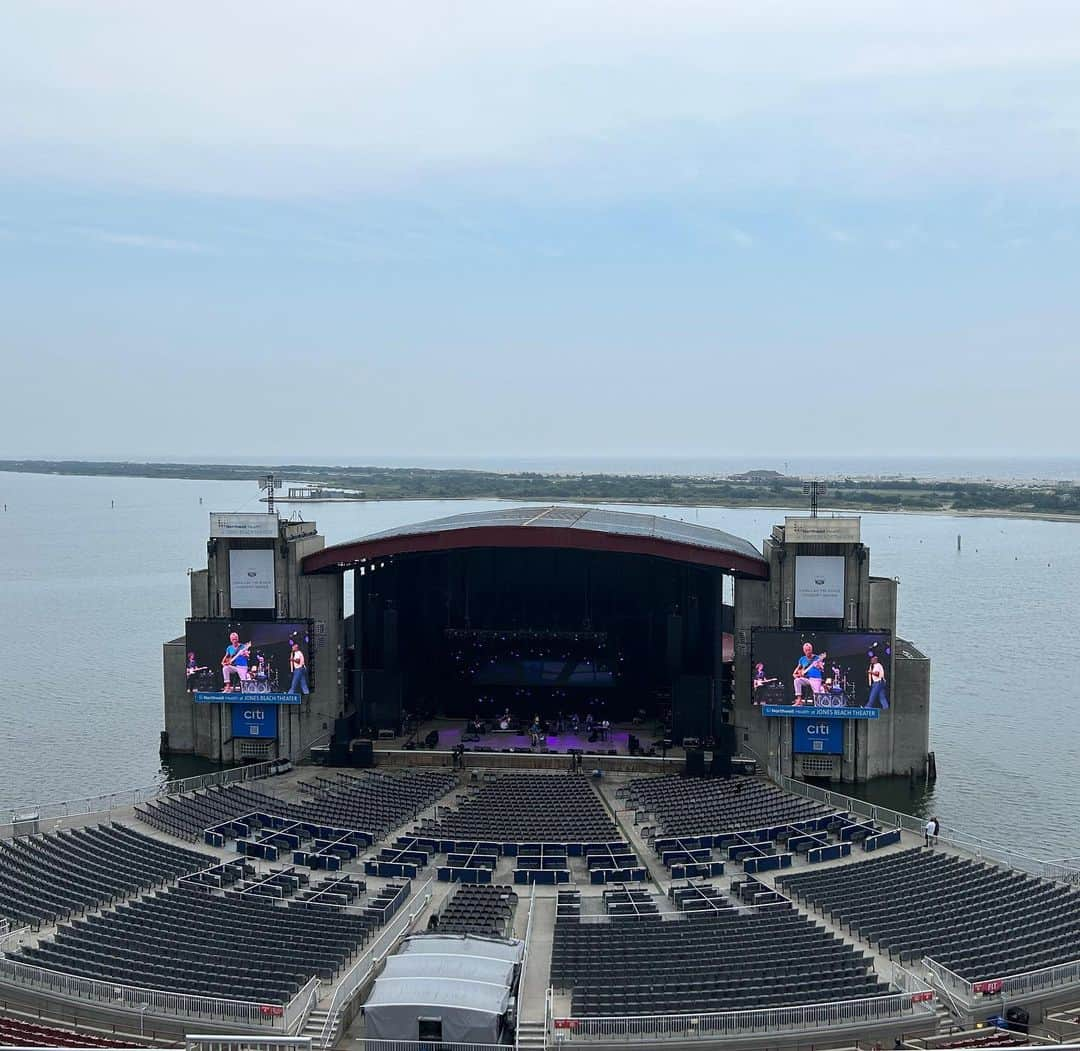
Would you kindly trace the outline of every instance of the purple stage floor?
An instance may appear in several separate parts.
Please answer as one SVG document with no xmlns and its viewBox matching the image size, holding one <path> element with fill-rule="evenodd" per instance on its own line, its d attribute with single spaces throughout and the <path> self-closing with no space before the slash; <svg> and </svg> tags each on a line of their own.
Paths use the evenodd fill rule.
<svg viewBox="0 0 1080 1051">
<path fill-rule="evenodd" d="M 439 734 L 438 749 L 452 749 L 463 743 L 466 750 L 489 749 L 497 751 L 519 749 L 565 753 L 572 748 L 587 752 L 606 753 L 612 750 L 621 755 L 629 755 L 629 737 L 632 732 L 638 737 L 642 751 L 647 753 L 654 745 L 660 754 L 659 739 L 655 738 L 652 728 L 619 726 L 611 728 L 605 737 L 600 737 L 594 742 L 590 742 L 588 733 L 566 731 L 560 734 L 543 735 L 534 749 L 528 734 L 503 732 L 482 734 L 479 739 L 462 740 L 464 729 L 461 723 L 438 720 L 424 723 L 415 737 L 422 742 L 429 731 L 437 730 Z M 668 755 L 676 750 L 669 748 Z"/>
</svg>

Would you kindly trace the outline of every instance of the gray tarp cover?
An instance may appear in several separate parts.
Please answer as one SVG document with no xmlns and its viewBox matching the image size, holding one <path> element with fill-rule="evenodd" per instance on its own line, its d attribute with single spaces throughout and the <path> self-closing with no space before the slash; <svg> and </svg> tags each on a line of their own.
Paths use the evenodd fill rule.
<svg viewBox="0 0 1080 1051">
<path fill-rule="evenodd" d="M 417 1040 L 419 1018 L 440 1018 L 443 1042 L 498 1043 L 500 1019 L 509 1006 L 514 966 L 522 951 L 522 945 L 472 937 L 435 935 L 410 937 L 401 952 L 389 959 L 383 972 L 377 980 L 365 1005 L 366 1035 L 373 1039 Z"/>
</svg>

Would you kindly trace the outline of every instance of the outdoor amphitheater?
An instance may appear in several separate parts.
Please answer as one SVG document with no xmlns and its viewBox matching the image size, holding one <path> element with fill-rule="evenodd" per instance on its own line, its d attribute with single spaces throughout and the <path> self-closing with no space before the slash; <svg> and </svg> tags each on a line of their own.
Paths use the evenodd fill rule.
<svg viewBox="0 0 1080 1051">
<path fill-rule="evenodd" d="M 1059 1044 L 1080 1027 L 1080 896 L 1071 867 L 1008 854 L 945 831 L 928 846 L 921 821 L 788 779 L 687 777 L 671 760 L 598 756 L 573 773 L 549 757 L 386 751 L 375 770 L 355 771 L 284 762 L 256 765 L 146 792 L 71 804 L 5 825 L 0 843 L 1 1046 L 363 1047 L 368 1051 L 445 1048 L 676 1045 L 777 1048 L 972 1047 Z"/>
</svg>

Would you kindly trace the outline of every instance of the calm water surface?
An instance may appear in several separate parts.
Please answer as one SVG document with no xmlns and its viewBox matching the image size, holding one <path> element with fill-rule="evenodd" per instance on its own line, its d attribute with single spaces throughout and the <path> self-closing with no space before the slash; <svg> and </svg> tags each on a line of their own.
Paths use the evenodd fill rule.
<svg viewBox="0 0 1080 1051">
<path fill-rule="evenodd" d="M 204 566 L 209 511 L 260 510 L 254 484 L 0 474 L 0 585 L 0 618 L 7 683 L 0 695 L 0 809 L 93 794 L 150 783 L 163 774 L 157 752 L 162 721 L 161 642 L 182 634 L 188 606 L 187 568 Z M 864 513 L 862 535 L 871 548 L 873 573 L 901 578 L 899 631 L 932 657 L 932 745 L 938 756 L 939 780 L 933 792 L 910 792 L 905 780 L 875 783 L 860 793 L 903 809 L 936 812 L 945 823 L 1048 857 L 1080 856 L 1080 626 L 1075 605 L 1080 586 L 1080 525 L 1006 519 Z M 494 502 L 409 501 L 305 507 L 331 544 L 403 523 L 496 506 Z M 784 512 L 758 509 L 641 508 L 722 528 L 759 544 Z M 184 775 L 199 764 L 179 761 L 169 772 Z"/>
</svg>

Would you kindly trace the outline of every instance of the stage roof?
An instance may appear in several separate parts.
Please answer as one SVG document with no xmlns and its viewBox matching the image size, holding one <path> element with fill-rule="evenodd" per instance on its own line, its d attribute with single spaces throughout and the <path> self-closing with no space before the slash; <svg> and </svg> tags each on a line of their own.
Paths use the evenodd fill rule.
<svg viewBox="0 0 1080 1051">
<path fill-rule="evenodd" d="M 303 559 L 304 573 L 339 572 L 355 568 L 368 561 L 401 555 L 486 547 L 521 548 L 562 548 L 640 554 L 725 570 L 743 576 L 760 579 L 768 578 L 768 563 L 751 543 L 720 530 L 650 514 L 560 506 L 528 506 L 462 514 L 388 530 L 326 548 Z"/>
</svg>

